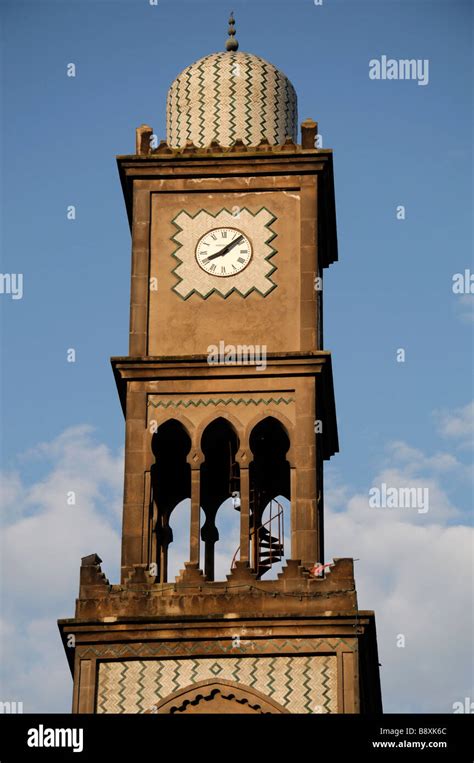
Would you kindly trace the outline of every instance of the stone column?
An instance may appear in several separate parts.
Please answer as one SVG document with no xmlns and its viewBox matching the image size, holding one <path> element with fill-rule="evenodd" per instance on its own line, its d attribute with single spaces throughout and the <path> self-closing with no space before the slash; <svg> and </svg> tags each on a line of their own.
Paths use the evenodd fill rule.
<svg viewBox="0 0 474 763">
<path fill-rule="evenodd" d="M 311 567 L 317 561 L 324 561 L 319 558 L 320 550 L 319 546 L 316 492 L 316 452 L 314 426 L 315 412 L 315 379 L 305 379 L 301 386 L 297 400 L 297 411 L 295 435 L 294 461 L 297 473 L 292 469 L 291 499 L 292 513 L 292 548 L 291 555 L 293 559 L 299 559 L 305 567 Z"/>
<path fill-rule="evenodd" d="M 147 445 L 148 441 L 146 425 L 147 421 L 146 392 L 137 384 L 131 383 L 127 392 L 126 438 L 125 457 L 124 500 L 122 537 L 122 583 L 135 564 L 144 563 L 144 517 L 145 495 L 145 476 L 148 460 Z"/>
<path fill-rule="evenodd" d="M 148 335 L 147 320 L 148 322 L 150 249 L 149 239 L 150 235 L 150 190 L 141 190 L 139 182 L 135 181 L 136 187 L 133 204 L 132 249 L 131 293 L 130 306 L 130 324 L 129 355 L 133 357 L 138 356 L 143 356 L 147 355 Z"/>
<path fill-rule="evenodd" d="M 200 470 L 203 459 L 203 455 L 201 451 L 193 448 L 188 458 L 191 469 L 191 505 L 190 528 L 190 550 L 189 563 L 198 568 L 200 563 Z"/>
<path fill-rule="evenodd" d="M 245 447 L 241 448 L 236 455 L 235 459 L 239 466 L 240 484 L 240 546 L 239 559 L 243 562 L 250 562 L 250 507 L 249 480 L 248 443 Z"/>
</svg>

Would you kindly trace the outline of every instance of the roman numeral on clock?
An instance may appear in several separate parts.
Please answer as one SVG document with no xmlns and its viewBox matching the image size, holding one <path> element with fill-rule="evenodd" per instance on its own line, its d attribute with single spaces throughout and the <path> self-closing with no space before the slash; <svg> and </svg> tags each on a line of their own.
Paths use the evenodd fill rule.
<svg viewBox="0 0 474 763">
<path fill-rule="evenodd" d="M 245 258 L 241 257 L 238 257 L 237 260 L 239 263 L 243 263 L 245 262 Z"/>
</svg>

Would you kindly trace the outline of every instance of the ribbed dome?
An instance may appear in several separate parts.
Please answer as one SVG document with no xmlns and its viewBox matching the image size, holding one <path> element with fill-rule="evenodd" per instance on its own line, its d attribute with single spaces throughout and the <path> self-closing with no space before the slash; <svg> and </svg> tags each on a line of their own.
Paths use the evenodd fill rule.
<svg viewBox="0 0 474 763">
<path fill-rule="evenodd" d="M 242 52 L 227 51 L 209 55 L 188 66 L 175 80 L 169 89 L 167 103 L 167 142 L 172 148 L 185 147 L 187 140 L 200 147 L 206 147 L 214 140 L 222 146 L 230 146 L 240 138 L 246 145 L 257 146 L 264 138 L 272 145 L 282 145 L 289 135 L 296 143 L 297 131 L 297 95 L 291 83 L 284 74 L 271 64 L 255 55 Z"/>
</svg>

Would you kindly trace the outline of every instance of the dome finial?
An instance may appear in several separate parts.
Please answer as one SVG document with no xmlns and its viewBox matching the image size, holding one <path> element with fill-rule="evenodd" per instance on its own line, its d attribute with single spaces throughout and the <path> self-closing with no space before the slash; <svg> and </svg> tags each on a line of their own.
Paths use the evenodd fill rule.
<svg viewBox="0 0 474 763">
<path fill-rule="evenodd" d="M 229 31 L 228 29 L 229 36 L 226 42 L 226 51 L 233 52 L 238 50 L 239 44 L 235 36 L 236 32 L 235 31 L 235 21 L 233 12 L 232 10 L 229 20 Z"/>
</svg>

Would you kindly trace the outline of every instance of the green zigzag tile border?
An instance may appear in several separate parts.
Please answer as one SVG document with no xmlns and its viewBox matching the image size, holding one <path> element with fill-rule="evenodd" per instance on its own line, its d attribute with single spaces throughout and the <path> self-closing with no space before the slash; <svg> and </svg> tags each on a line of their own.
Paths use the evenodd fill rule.
<svg viewBox="0 0 474 763">
<path fill-rule="evenodd" d="M 157 408 L 162 407 L 166 409 L 184 407 L 184 408 L 195 407 L 202 405 L 206 407 L 213 404 L 213 406 L 234 404 L 236 405 L 243 404 L 247 406 L 251 404 L 258 405 L 262 403 L 266 405 L 273 403 L 277 405 L 282 403 L 286 405 L 295 402 L 295 398 L 282 398 L 284 397 L 272 398 L 247 399 L 241 398 L 220 398 L 216 400 L 212 399 L 207 401 L 203 399 L 186 401 L 180 400 L 176 401 L 160 401 L 156 403 L 151 400 L 148 401 L 148 405 Z"/>
<path fill-rule="evenodd" d="M 265 276 L 273 286 L 264 294 L 258 288 L 253 287 L 245 293 L 234 287 L 224 297 L 215 287 L 204 295 L 194 289 L 186 296 L 184 297 L 176 291 L 176 287 L 183 279 L 175 272 L 182 262 L 177 253 L 183 245 L 175 238 L 183 229 L 176 222 L 176 218 L 182 213 L 186 214 L 192 220 L 203 211 L 215 219 L 221 212 L 226 212 L 231 215 L 234 213 L 226 207 L 223 207 L 215 214 L 205 209 L 200 209 L 192 216 L 187 210 L 181 209 L 172 220 L 172 224 L 177 228 L 177 232 L 170 238 L 177 247 L 170 255 L 178 261 L 177 265 L 173 268 L 172 273 L 179 281 L 172 287 L 172 291 L 185 302 L 194 294 L 205 300 L 214 293 L 226 300 L 232 293 L 236 293 L 245 298 L 253 292 L 257 293 L 264 298 L 268 296 L 278 285 L 270 278 L 278 268 L 269 260 L 278 252 L 270 243 L 276 238 L 277 234 L 271 229 L 271 225 L 278 219 L 266 206 L 262 206 L 258 211 L 254 213 L 246 207 L 241 207 L 242 211 L 246 211 L 254 217 L 264 210 L 268 212 L 272 218 L 264 225 L 269 231 L 271 235 L 264 243 L 270 246 L 271 252 L 264 258 L 272 267 L 269 273 Z"/>
<path fill-rule="evenodd" d="M 237 655 L 232 646 L 232 640 L 216 640 L 196 643 L 168 642 L 162 642 L 156 645 L 144 643 L 140 644 L 133 644 L 94 646 L 87 647 L 81 654 L 81 659 L 90 655 L 103 659 L 130 659 L 131 655 L 158 658 L 180 657 L 188 655 L 204 656 L 217 656 L 218 653 L 232 657 Z M 357 651 L 357 645 L 353 646 L 344 639 L 340 638 L 333 639 L 311 639 L 269 640 L 264 641 L 256 640 L 255 644 L 262 647 L 262 651 L 254 651 L 245 654 L 239 653 L 239 657 L 246 658 L 258 655 L 262 657 L 270 656 L 271 652 L 263 651 L 263 649 L 268 649 L 283 655 L 312 651 L 320 646 L 327 648 L 334 652 L 339 645 L 343 645 L 351 652 Z"/>
<path fill-rule="evenodd" d="M 302 683 L 303 695 L 305 701 L 304 706 L 307 712 L 310 713 L 312 712 L 311 694 L 311 665 L 309 660 L 307 660 L 304 668 L 303 673 L 304 679 Z M 327 660 L 322 657 L 321 662 L 323 666 L 321 669 L 321 675 L 323 672 L 327 667 Z"/>
<path fill-rule="evenodd" d="M 330 706 L 331 700 L 329 683 L 330 679 L 330 669 L 331 665 L 328 659 L 326 658 L 323 663 L 323 666 L 321 672 L 322 679 L 321 681 L 323 688 L 322 694 L 323 700 L 323 705 L 330 713 Z"/>
</svg>

